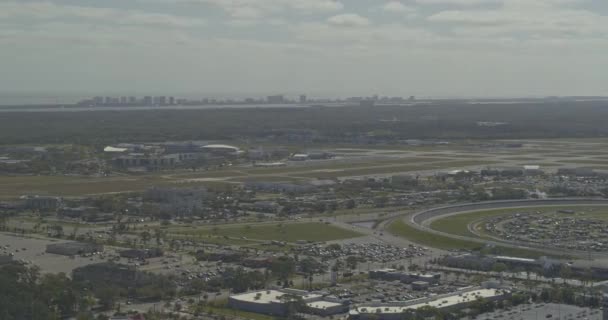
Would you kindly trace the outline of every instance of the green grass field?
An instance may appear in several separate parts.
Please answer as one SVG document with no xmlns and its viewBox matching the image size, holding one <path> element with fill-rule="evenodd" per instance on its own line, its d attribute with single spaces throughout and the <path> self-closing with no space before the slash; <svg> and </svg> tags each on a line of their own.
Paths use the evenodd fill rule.
<svg viewBox="0 0 608 320">
<path fill-rule="evenodd" d="M 393 234 L 407 239 L 419 244 L 442 249 L 465 249 L 469 250 L 478 249 L 484 245 L 471 241 L 460 240 L 434 234 L 417 229 L 401 220 L 397 220 L 388 227 L 388 231 Z"/>
<path fill-rule="evenodd" d="M 168 233 L 181 234 L 187 236 L 214 236 L 236 238 L 244 237 L 253 240 L 274 240 L 279 241 L 294 242 L 298 240 L 317 241 L 329 241 L 358 237 L 362 234 L 349 230 L 322 223 L 312 222 L 305 222 L 303 223 L 286 223 L 238 225 L 239 226 L 226 226 L 195 228 L 171 228 Z"/>
<path fill-rule="evenodd" d="M 0 199 L 15 198 L 25 194 L 51 195 L 60 196 L 75 196 L 119 192 L 140 191 L 153 186 L 215 186 L 223 183 L 214 181 L 186 182 L 167 178 L 157 175 L 147 175 L 145 176 L 111 177 L 87 177 L 65 176 L 4 176 L 0 177 Z"/>
<path fill-rule="evenodd" d="M 465 166 L 488 165 L 495 163 L 491 161 L 463 160 L 458 160 L 454 161 L 445 161 L 416 164 L 391 165 L 362 167 L 364 168 L 352 167 L 335 170 L 337 171 L 315 172 L 308 172 L 300 174 L 298 176 L 325 179 L 352 176 L 361 176 L 379 174 L 385 174 L 416 171 L 445 169 L 450 168 L 456 168 Z"/>
<path fill-rule="evenodd" d="M 446 158 L 418 157 L 406 158 L 335 162 L 316 162 L 304 165 L 275 168 L 235 167 L 211 171 L 185 172 L 148 173 L 143 175 L 114 176 L 110 177 L 52 176 L 0 176 L 0 199 L 15 198 L 25 194 L 31 194 L 65 196 L 77 196 L 108 193 L 140 191 L 153 186 L 178 186 L 182 187 L 199 186 L 221 187 L 230 184 L 251 180 L 266 181 L 289 181 L 293 182 L 302 181 L 313 178 L 334 178 L 352 176 L 382 174 L 412 171 L 438 169 L 487 164 L 492 163 L 487 161 L 467 160 L 456 160 L 450 161 Z"/>
</svg>

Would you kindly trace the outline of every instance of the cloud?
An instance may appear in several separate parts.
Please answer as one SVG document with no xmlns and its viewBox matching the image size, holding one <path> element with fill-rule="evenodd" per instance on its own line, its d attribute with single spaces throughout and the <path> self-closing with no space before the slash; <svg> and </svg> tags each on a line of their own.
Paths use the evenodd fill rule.
<svg viewBox="0 0 608 320">
<path fill-rule="evenodd" d="M 234 8 L 230 13 L 231 17 L 235 19 L 257 19 L 262 17 L 263 13 L 258 9 L 251 7 L 237 7 L 239 8 Z"/>
<path fill-rule="evenodd" d="M 342 14 L 333 16 L 327 19 L 327 21 L 330 25 L 346 27 L 362 27 L 370 25 L 370 22 L 368 18 L 361 16 L 357 14 L 347 13 L 349 14 Z"/>
<path fill-rule="evenodd" d="M 383 5 L 382 8 L 384 11 L 394 13 L 412 13 L 416 11 L 414 8 L 406 6 L 399 1 L 390 1 Z"/>
<path fill-rule="evenodd" d="M 196 4 L 206 4 L 221 8 L 229 15 L 234 17 L 239 14 L 244 7 L 248 10 L 255 10 L 261 16 L 271 15 L 288 11 L 297 14 L 307 14 L 330 13 L 342 10 L 344 6 L 340 1 L 336 0 L 138 0 L 141 2 L 157 2 L 177 4 L 185 4 L 189 5 Z"/>
<path fill-rule="evenodd" d="M 118 25 L 133 25 L 166 27 L 183 28 L 199 26 L 205 24 L 204 20 L 197 18 L 193 18 L 162 13 L 155 13 L 130 10 L 122 10 L 111 8 L 104 8 L 80 6 L 68 5 L 60 5 L 50 2 L 18 2 L 11 1 L 0 3 L 0 19 L 8 19 L 25 18 L 41 20 L 77 19 L 87 22 L 108 23 Z"/>
<path fill-rule="evenodd" d="M 505 0 L 415 0 L 416 4 L 427 5 L 446 5 L 467 6 L 473 6 L 497 3 L 504 1 Z M 536 0 L 529 0 L 534 1 Z"/>
<path fill-rule="evenodd" d="M 588 10 L 570 7 L 574 0 L 506 0 L 501 7 L 488 10 L 444 10 L 426 18 L 429 22 L 442 24 L 451 28 L 461 34 L 475 34 L 487 36 L 504 35 L 517 36 L 525 39 L 540 38 L 545 40 L 570 38 L 576 36 L 581 37 L 604 38 L 608 37 L 608 17 Z"/>
</svg>

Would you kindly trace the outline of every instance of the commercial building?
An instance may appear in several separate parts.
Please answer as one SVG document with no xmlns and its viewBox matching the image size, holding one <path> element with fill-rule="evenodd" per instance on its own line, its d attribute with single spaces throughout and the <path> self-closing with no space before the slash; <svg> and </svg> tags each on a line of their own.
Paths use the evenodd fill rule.
<svg viewBox="0 0 608 320">
<path fill-rule="evenodd" d="M 181 161 L 179 154 L 161 155 L 128 154 L 130 155 L 119 156 L 113 159 L 114 164 L 119 167 L 144 167 L 151 168 L 168 167 L 176 165 Z"/>
<path fill-rule="evenodd" d="M 330 302 L 328 298 L 327 300 L 322 300 L 310 302 L 306 303 L 307 311 L 309 313 L 314 314 L 325 317 L 337 314 L 344 313 L 348 311 L 348 305 L 340 301 L 335 300 Z"/>
<path fill-rule="evenodd" d="M 40 196 L 37 195 L 33 196 L 25 196 L 20 199 L 24 200 L 25 208 L 31 210 L 48 211 L 54 211 L 58 209 L 61 203 L 61 199 L 57 197 L 47 196 Z"/>
<path fill-rule="evenodd" d="M 104 262 L 102 263 L 92 264 L 74 269 L 72 273 L 72 279 L 79 282 L 84 281 L 88 281 L 92 283 L 119 284 L 133 283 L 134 281 L 138 279 L 138 272 L 134 267 L 125 265 Z"/>
<path fill-rule="evenodd" d="M 295 161 L 304 161 L 309 159 L 309 155 L 307 154 L 295 154 L 290 157 L 290 160 Z"/>
<path fill-rule="evenodd" d="M 432 307 L 444 311 L 448 311 L 465 308 L 471 303 L 479 299 L 483 299 L 487 301 L 496 301 L 504 299 L 510 296 L 510 292 L 506 290 L 494 288 L 486 288 L 476 287 L 462 290 L 447 294 L 402 302 L 362 304 L 350 309 L 349 315 L 349 319 L 358 320 L 366 320 L 370 319 L 381 320 L 398 320 L 403 319 L 404 313 L 417 310 L 422 307 Z"/>
<path fill-rule="evenodd" d="M 278 104 L 286 102 L 283 95 L 275 95 L 273 96 L 268 96 L 267 99 L 267 103 L 274 104 Z"/>
<path fill-rule="evenodd" d="M 237 147 L 228 145 L 218 144 L 211 144 L 200 147 L 202 151 L 217 155 L 226 155 L 235 156 L 239 155 L 242 151 Z"/>
<path fill-rule="evenodd" d="M 283 316 L 287 314 L 289 305 L 290 296 L 299 298 L 307 306 L 308 312 L 324 316 L 347 312 L 347 304 L 335 298 L 324 298 L 321 294 L 313 293 L 301 290 L 289 289 L 282 289 L 280 290 L 266 290 L 256 291 L 229 296 L 228 305 L 233 308 L 245 311 L 265 314 L 275 316 Z"/>
<path fill-rule="evenodd" d="M 50 244 L 46 246 L 46 253 L 59 254 L 57 255 L 73 256 L 77 255 L 90 254 L 98 252 L 103 252 L 104 248 L 103 245 L 91 243 L 75 242 L 66 242 L 64 243 Z"/>
<path fill-rule="evenodd" d="M 430 287 L 430 283 L 425 281 L 415 281 L 411 283 L 413 291 L 414 290 L 416 290 L 421 291 L 426 290 Z"/>
</svg>

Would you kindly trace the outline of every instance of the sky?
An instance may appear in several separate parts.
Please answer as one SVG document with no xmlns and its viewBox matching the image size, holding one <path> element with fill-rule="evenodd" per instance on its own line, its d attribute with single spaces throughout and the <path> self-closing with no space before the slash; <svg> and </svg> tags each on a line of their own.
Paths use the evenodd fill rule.
<svg viewBox="0 0 608 320">
<path fill-rule="evenodd" d="M 311 96 L 351 96 L 372 95 L 442 97 L 511 97 L 559 95 L 608 95 L 608 0 L 229 0 L 0 0 L 0 92 L 61 92 L 102 94 L 113 92 L 129 94 L 199 94 L 254 95 L 307 93 Z"/>
</svg>

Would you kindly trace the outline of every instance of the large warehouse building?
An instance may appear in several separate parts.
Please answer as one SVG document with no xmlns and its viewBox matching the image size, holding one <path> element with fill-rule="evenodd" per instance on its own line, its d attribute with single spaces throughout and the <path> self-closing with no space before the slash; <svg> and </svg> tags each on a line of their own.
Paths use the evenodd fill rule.
<svg viewBox="0 0 608 320">
<path fill-rule="evenodd" d="M 104 248 L 103 245 L 91 243 L 75 242 L 63 242 L 65 243 L 50 244 L 46 246 L 46 252 L 48 253 L 71 256 L 96 253 L 97 252 L 103 252 Z"/>
<path fill-rule="evenodd" d="M 461 309 L 480 298 L 490 301 L 495 301 L 505 299 L 510 295 L 509 291 L 493 288 L 486 288 L 474 287 L 448 294 L 402 302 L 386 303 L 375 303 L 359 305 L 355 308 L 351 308 L 349 315 L 349 319 L 358 320 L 399 320 L 403 318 L 403 313 L 416 310 L 422 307 L 428 306 L 447 311 L 457 309 Z"/>
<path fill-rule="evenodd" d="M 206 145 L 202 147 L 201 148 L 202 151 L 217 155 L 221 155 L 236 156 L 242 153 L 242 151 L 237 147 L 228 145 L 218 144 L 209 144 L 211 145 Z"/>
<path fill-rule="evenodd" d="M 317 314 L 323 316 L 327 316 L 347 312 L 348 306 L 337 299 L 325 298 L 322 295 L 305 291 L 292 289 L 282 289 L 280 290 L 264 290 L 256 291 L 230 296 L 228 302 L 230 307 L 245 311 L 259 313 L 276 316 L 285 316 L 288 310 L 288 302 L 283 299 L 283 296 L 292 295 L 300 297 L 307 307 L 309 313 Z"/>
</svg>

